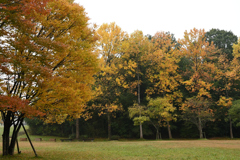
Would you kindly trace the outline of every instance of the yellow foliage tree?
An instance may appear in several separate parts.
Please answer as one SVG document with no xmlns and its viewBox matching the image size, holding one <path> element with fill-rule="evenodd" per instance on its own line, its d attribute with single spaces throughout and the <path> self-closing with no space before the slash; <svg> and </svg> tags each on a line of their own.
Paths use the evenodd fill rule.
<svg viewBox="0 0 240 160">
<path fill-rule="evenodd" d="M 143 35 L 142 31 L 134 31 L 130 36 L 124 43 L 123 46 L 123 50 L 124 54 L 121 57 L 121 63 L 122 65 L 119 72 L 121 73 L 120 79 L 123 81 L 122 86 L 128 90 L 136 96 L 137 96 L 137 104 L 138 104 L 140 108 L 141 104 L 141 99 L 140 95 L 141 91 L 140 87 L 142 82 L 141 79 L 143 75 L 142 76 L 142 71 L 141 71 L 144 65 L 144 56 L 145 56 L 150 52 L 151 48 L 151 44 L 146 36 Z M 142 124 L 140 120 L 140 138 L 143 138 Z"/>
<path fill-rule="evenodd" d="M 173 40 L 170 34 L 162 32 L 158 32 L 152 37 L 152 41 L 153 47 L 150 53 L 145 56 L 145 60 L 149 67 L 147 69 L 147 74 L 148 79 L 152 85 L 146 90 L 146 91 L 149 97 L 150 96 L 155 93 L 163 97 L 168 97 L 172 101 L 174 100 L 176 102 L 181 103 L 181 98 L 182 96 L 178 89 L 179 84 L 182 80 L 180 75 L 178 72 L 179 52 L 178 48 L 176 48 L 177 43 L 173 41 Z"/>
<path fill-rule="evenodd" d="M 121 104 L 118 104 L 117 96 L 119 96 L 120 92 L 118 88 L 120 81 L 118 74 L 118 62 L 121 55 L 122 42 L 126 39 L 127 35 L 123 30 L 113 22 L 114 23 L 106 24 L 105 23 L 100 26 L 96 32 L 99 38 L 98 43 L 98 51 L 100 59 L 100 71 L 96 74 L 95 78 L 96 82 L 95 85 L 97 94 L 94 100 L 100 102 L 96 106 L 100 111 L 99 115 L 103 114 L 107 114 L 108 120 L 108 139 L 111 140 L 111 115 L 115 112 L 121 109 Z"/>
<path fill-rule="evenodd" d="M 52 57 L 47 57 L 52 61 L 49 63 L 53 76 L 46 78 L 46 83 L 42 84 L 39 90 L 38 101 L 34 104 L 38 109 L 47 113 L 46 118 L 51 115 L 70 115 L 67 117 L 79 118 L 85 109 L 86 104 L 92 97 L 92 85 L 94 81 L 93 75 L 97 72 L 97 55 L 93 52 L 95 48 L 95 43 L 97 39 L 94 35 L 94 29 L 88 27 L 88 17 L 85 16 L 84 8 L 75 3 L 71 3 L 65 0 L 55 0 L 48 3 L 47 7 L 51 9 L 51 13 L 45 16 L 35 15 L 40 22 L 35 28 L 38 38 L 48 38 L 64 45 L 64 49 L 59 51 L 50 50 L 46 48 L 42 48 Z"/>
</svg>

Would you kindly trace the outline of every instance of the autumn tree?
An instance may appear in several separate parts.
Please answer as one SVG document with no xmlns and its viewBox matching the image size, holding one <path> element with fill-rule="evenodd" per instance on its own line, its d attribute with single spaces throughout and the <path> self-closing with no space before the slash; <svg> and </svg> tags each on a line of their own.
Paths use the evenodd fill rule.
<svg viewBox="0 0 240 160">
<path fill-rule="evenodd" d="M 173 120 L 176 121 L 176 119 L 177 115 L 173 113 L 176 109 L 169 101 L 167 98 L 163 98 L 159 97 L 158 98 L 152 99 L 151 98 L 148 104 L 148 114 L 151 120 L 152 119 L 157 119 L 157 124 L 155 124 L 151 121 L 154 126 L 155 127 L 157 131 L 156 135 L 156 139 L 158 139 L 160 138 L 160 134 L 159 130 L 160 126 L 167 126 L 168 129 L 169 139 L 172 139 L 171 128 L 169 122 Z M 164 124 L 165 123 L 167 124 Z"/>
<path fill-rule="evenodd" d="M 18 132 L 25 117 L 40 116 L 47 122 L 61 122 L 70 117 L 79 117 L 84 110 L 85 104 L 91 97 L 91 84 L 93 81 L 93 75 L 97 69 L 96 60 L 96 56 L 93 52 L 95 38 L 93 29 L 88 27 L 88 19 L 85 14 L 83 7 L 65 0 L 61 0 L 43 1 L 21 0 L 15 1 L 9 5 L 7 1 L 1 4 L 1 8 L 4 12 L 1 12 L 1 41 L 3 45 L 0 52 L 1 66 L 0 70 L 1 86 L 1 112 L 4 123 L 3 144 L 3 155 L 13 154 Z M 12 125 L 14 128 L 10 145 L 9 142 L 9 130 Z"/>
<path fill-rule="evenodd" d="M 233 62 L 230 62 L 226 54 L 223 54 L 219 56 L 217 62 L 215 62 L 218 71 L 216 76 L 215 74 L 216 80 L 214 84 L 215 90 L 215 96 L 219 97 L 217 104 L 220 107 L 216 108 L 218 109 L 218 116 L 224 115 L 223 116 L 226 121 L 226 117 L 224 116 L 228 115 L 229 126 L 230 130 L 230 137 L 233 138 L 232 125 L 231 115 L 227 113 L 232 104 L 232 100 L 235 95 L 234 94 L 235 91 L 234 91 L 236 80 L 236 73 L 234 67 Z"/>
<path fill-rule="evenodd" d="M 220 78 L 223 85 L 222 84 L 219 88 L 222 92 L 221 96 L 218 102 L 219 105 L 225 107 L 225 114 L 228 113 L 229 118 L 230 133 L 230 137 L 233 138 L 232 124 L 232 120 L 231 116 L 233 115 L 234 117 L 235 120 L 233 121 L 236 121 L 236 117 L 235 114 L 233 114 L 233 111 L 236 110 L 237 112 L 237 107 L 236 103 L 239 101 L 234 101 L 234 107 L 230 107 L 232 106 L 232 101 L 234 98 L 238 99 L 238 96 L 236 95 L 236 91 L 239 91 L 239 87 L 240 69 L 239 65 L 240 45 L 240 40 L 238 40 L 238 42 L 239 43 L 233 44 L 233 51 L 232 56 L 233 54 L 233 59 L 230 63 L 229 60 L 224 57 L 220 57 L 219 69 L 220 69 Z"/>
<path fill-rule="evenodd" d="M 35 79 L 34 75 L 33 77 L 25 76 L 28 82 L 23 83 L 22 76 L 23 71 L 17 67 L 20 66 L 24 66 L 26 72 L 28 67 L 31 66 L 31 63 L 21 65 L 24 55 L 18 55 L 18 50 L 22 51 L 25 47 L 34 51 L 41 49 L 33 45 L 33 36 L 26 36 L 33 33 L 28 29 L 33 27 L 32 18 L 34 11 L 38 12 L 44 15 L 48 13 L 46 10 L 42 10 L 41 7 L 45 7 L 47 1 L 43 1 L 38 6 L 37 2 L 21 0 L 22 1 L 5 1 L 1 2 L 0 7 L 1 7 L 0 34 L 1 40 L 0 57 L 1 65 L 0 63 L 1 91 L 1 110 L 2 118 L 4 123 L 3 140 L 3 155 L 13 154 L 14 150 L 15 143 L 17 139 L 17 134 L 22 124 L 24 117 L 34 115 L 36 116 L 42 113 L 36 111 L 36 109 L 29 107 L 30 99 L 32 94 L 28 86 Z M 10 128 L 13 124 L 14 129 L 13 130 L 11 142 L 9 140 Z M 34 72 L 36 68 L 40 68 L 37 66 L 31 70 Z"/>
<path fill-rule="evenodd" d="M 118 97 L 120 93 L 118 86 L 118 64 L 119 58 L 121 54 L 122 42 L 126 39 L 127 35 L 124 31 L 123 32 L 119 26 L 117 26 L 114 22 L 109 24 L 102 24 L 98 29 L 96 33 L 99 37 L 98 43 L 99 51 L 98 49 L 100 60 L 100 70 L 95 77 L 96 81 L 95 85 L 96 89 L 96 96 L 95 100 L 96 106 L 99 106 L 100 110 L 100 114 L 106 114 L 108 119 L 108 139 L 111 140 L 111 117 L 113 113 L 121 109 L 121 104 L 118 103 Z"/>
<path fill-rule="evenodd" d="M 152 37 L 151 41 L 153 45 L 151 52 L 146 55 L 145 58 L 145 62 L 148 66 L 147 70 L 146 75 L 150 84 L 146 91 L 148 95 L 148 96 L 157 95 L 163 97 L 167 97 L 176 102 L 179 103 L 181 102 L 181 98 L 182 96 L 178 88 L 180 86 L 181 78 L 180 74 L 178 73 L 179 51 L 177 47 L 177 43 L 173 39 L 171 34 L 162 32 L 158 32 Z"/>
<path fill-rule="evenodd" d="M 218 72 L 217 76 L 216 74 L 217 79 L 215 83 L 214 82 L 214 86 L 216 89 L 215 95 L 218 95 L 219 99 L 217 102 L 218 107 L 219 105 L 218 111 L 218 115 L 224 115 L 222 116 L 225 121 L 228 119 L 229 123 L 230 135 L 231 138 L 233 138 L 232 123 L 232 119 L 229 110 L 231 108 L 233 99 L 238 99 L 239 83 L 239 55 L 239 43 L 237 44 L 231 44 L 231 46 L 233 45 L 232 51 L 234 52 L 230 54 L 234 57 L 231 61 L 230 61 L 226 53 L 222 53 L 218 58 L 217 62 L 215 62 L 217 66 Z M 225 118 L 227 114 L 228 118 Z"/>
<path fill-rule="evenodd" d="M 185 120 L 188 121 L 196 125 L 199 131 L 199 138 L 203 138 L 203 129 L 208 121 L 213 121 L 213 111 L 214 110 L 210 109 L 211 103 L 209 100 L 203 97 L 195 97 L 188 98 L 182 106 L 183 113 L 182 117 L 184 121 Z"/>
<path fill-rule="evenodd" d="M 231 113 L 230 115 L 229 112 L 230 107 L 231 109 L 233 99 L 230 97 L 226 97 L 221 95 L 218 101 L 217 102 L 217 106 L 219 107 L 218 110 L 217 115 L 218 113 L 217 117 L 218 116 L 220 115 L 220 117 L 222 113 L 224 116 L 223 116 L 225 121 L 229 121 L 229 125 L 230 137 L 233 138 L 232 123 Z M 228 116 L 228 118 L 225 117 Z"/>
<path fill-rule="evenodd" d="M 209 120 L 208 116 L 203 115 L 206 113 L 210 115 L 214 112 L 210 109 L 210 105 L 211 97 L 210 90 L 213 89 L 214 75 L 216 75 L 216 71 L 217 71 L 216 67 L 212 61 L 216 58 L 215 55 L 217 51 L 213 43 L 209 44 L 210 43 L 205 41 L 205 30 L 198 30 L 194 28 L 194 29 L 184 33 L 184 38 L 178 42 L 181 44 L 180 53 L 181 55 L 189 60 L 189 69 L 184 73 L 189 76 L 181 83 L 183 83 L 187 91 L 191 93 L 192 96 L 188 99 L 186 101 L 182 106 L 183 116 L 187 118 L 191 113 L 198 117 L 198 123 L 193 123 L 196 124 L 199 130 L 200 138 L 203 138 L 202 131 L 202 125 L 204 121 Z"/>
<path fill-rule="evenodd" d="M 144 57 L 151 49 L 151 45 L 147 37 L 143 35 L 142 31 L 134 31 L 130 36 L 125 42 L 123 45 L 123 53 L 121 56 L 121 65 L 119 66 L 121 75 L 118 80 L 122 85 L 123 87 L 136 96 L 139 107 L 142 106 L 141 101 L 144 97 L 141 97 L 141 86 L 143 78 L 144 78 L 143 73 L 145 69 L 144 64 Z M 141 121 L 139 122 L 140 130 L 140 138 L 143 138 L 142 125 Z"/>
<path fill-rule="evenodd" d="M 234 44 L 233 45 L 233 55 L 234 57 L 231 63 L 230 67 L 230 71 L 228 72 L 227 72 L 230 77 L 228 77 L 234 80 L 232 82 L 231 80 L 227 87 L 231 86 L 232 83 L 235 87 L 236 90 L 238 88 L 239 91 L 239 82 L 238 84 L 240 77 L 240 64 L 239 66 L 240 62 L 239 60 L 240 54 L 240 39 L 238 39 L 238 43 Z M 237 96 L 233 98 L 238 99 L 240 98 Z"/>
<path fill-rule="evenodd" d="M 148 67 L 146 73 L 147 79 L 149 82 L 149 86 L 146 91 L 148 97 L 154 96 L 158 96 L 159 98 L 154 100 L 151 100 L 151 104 L 155 106 L 150 108 L 158 110 L 160 106 L 164 108 L 163 104 L 168 104 L 163 100 L 168 99 L 173 103 L 173 101 L 177 103 L 181 102 L 181 94 L 178 88 L 180 84 L 181 77 L 177 71 L 178 71 L 179 54 L 178 53 L 177 43 L 174 39 L 171 34 L 163 32 L 158 32 L 151 38 L 152 48 L 150 53 L 149 51 L 144 58 L 145 62 Z M 160 115 L 156 116 L 157 112 L 152 112 L 152 119 L 154 116 L 158 117 L 158 123 L 155 127 L 160 125 L 162 121 L 166 118 Z M 172 138 L 171 133 L 169 122 L 169 118 L 167 123 L 169 134 L 169 138 Z M 158 112 L 164 112 L 163 109 Z M 158 103 L 164 103 L 162 104 L 156 104 Z M 163 97 L 162 100 L 160 97 Z M 158 130 L 157 128 L 157 132 L 159 132 Z"/>
</svg>

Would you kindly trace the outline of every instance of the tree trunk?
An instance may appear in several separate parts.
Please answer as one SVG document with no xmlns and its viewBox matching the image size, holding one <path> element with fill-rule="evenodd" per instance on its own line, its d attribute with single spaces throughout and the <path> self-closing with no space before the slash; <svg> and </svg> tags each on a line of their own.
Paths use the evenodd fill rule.
<svg viewBox="0 0 240 160">
<path fill-rule="evenodd" d="M 235 137 L 233 137 L 232 124 L 231 116 L 229 114 L 229 121 L 230 129 L 229 127 L 230 131 L 230 138 L 233 139 Z M 226 90 L 226 98 L 228 98 L 228 90 Z"/>
<path fill-rule="evenodd" d="M 3 156 L 6 155 L 8 155 L 9 143 L 9 138 L 10 128 L 10 124 L 5 121 L 4 124 L 4 128 L 2 138 L 2 142 L 3 148 L 2 146 L 3 150 Z"/>
<path fill-rule="evenodd" d="M 161 137 L 159 130 L 159 127 L 156 125 L 150 120 L 150 121 L 155 128 L 156 130 L 156 140 L 160 139 Z"/>
<path fill-rule="evenodd" d="M 231 116 L 229 114 L 229 118 L 230 130 L 230 138 L 233 139 L 235 137 L 233 137 L 232 124 Z"/>
<path fill-rule="evenodd" d="M 143 132 L 142 127 L 142 123 L 140 121 L 140 139 L 143 139 Z"/>
<path fill-rule="evenodd" d="M 74 133 L 74 127 L 72 125 L 72 136 Z"/>
<path fill-rule="evenodd" d="M 13 155 L 14 153 L 15 146 L 17 139 L 18 133 L 21 127 L 23 122 L 23 118 L 21 118 L 21 119 L 16 122 L 18 123 L 14 122 L 17 124 L 14 124 L 14 129 L 12 135 L 11 141 L 8 151 L 10 155 Z"/>
<path fill-rule="evenodd" d="M 157 128 L 156 136 L 156 140 L 159 140 L 160 139 L 159 134 L 159 130 Z"/>
<path fill-rule="evenodd" d="M 9 147 L 9 138 L 11 123 L 12 125 L 11 116 L 12 112 L 10 111 L 9 110 L 6 114 L 6 116 L 2 111 L 2 117 L 4 124 L 4 126 L 2 138 L 3 138 L 2 141 L 3 156 L 6 155 L 10 154 L 9 153 L 8 151 Z"/>
<path fill-rule="evenodd" d="M 4 123 L 4 126 L 2 138 L 2 143 L 3 155 L 13 155 L 18 133 L 21 127 L 23 120 L 23 118 L 21 117 L 18 118 L 17 121 L 14 122 L 14 113 L 13 113 L 10 111 L 6 112 L 8 113 L 3 113 L 2 111 L 2 119 Z M 10 129 L 13 124 L 14 128 L 12 134 L 11 141 L 11 143 L 9 139 L 10 133 Z"/>
<path fill-rule="evenodd" d="M 76 139 L 79 139 L 79 118 L 77 118 L 76 121 Z"/>
<path fill-rule="evenodd" d="M 172 139 L 171 129 L 170 128 L 169 121 L 167 121 L 168 130 L 169 138 L 170 139 Z"/>
<path fill-rule="evenodd" d="M 140 82 L 139 71 L 139 67 L 138 66 L 137 71 L 138 85 L 138 103 L 140 106 L 141 101 L 140 100 Z"/>
<path fill-rule="evenodd" d="M 198 126 L 200 137 L 201 140 L 203 137 L 202 129 L 201 118 L 199 116 L 198 121 L 199 119 Z"/>
<path fill-rule="evenodd" d="M 137 66 L 137 72 L 138 86 L 138 90 L 137 94 L 138 98 L 138 105 L 140 106 L 141 101 L 140 100 L 140 83 L 139 70 L 139 66 Z M 142 124 L 140 121 L 140 139 L 143 139 L 143 132 L 142 128 Z M 140 115 L 141 117 L 141 112 Z"/>
<path fill-rule="evenodd" d="M 111 119 L 109 111 L 107 112 L 108 124 L 108 140 L 111 140 Z"/>
</svg>

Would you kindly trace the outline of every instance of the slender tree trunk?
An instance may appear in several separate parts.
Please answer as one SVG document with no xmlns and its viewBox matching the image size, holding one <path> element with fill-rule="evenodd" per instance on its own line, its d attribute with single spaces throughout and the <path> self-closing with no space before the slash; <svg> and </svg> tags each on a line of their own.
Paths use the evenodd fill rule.
<svg viewBox="0 0 240 160">
<path fill-rule="evenodd" d="M 230 138 L 233 139 L 235 137 L 233 137 L 232 124 L 231 116 L 229 114 L 229 123 L 230 127 L 229 125 L 230 129 L 229 127 L 230 131 Z M 228 95 L 228 90 L 226 90 L 226 98 L 230 97 Z"/>
<path fill-rule="evenodd" d="M 169 138 L 170 139 L 172 139 L 171 129 L 170 128 L 169 121 L 167 121 L 168 130 Z"/>
<path fill-rule="evenodd" d="M 159 127 L 156 126 L 158 125 L 155 125 L 150 119 L 150 121 L 155 128 L 156 130 L 156 140 L 160 139 L 160 136 Z"/>
<path fill-rule="evenodd" d="M 198 121 L 199 119 L 198 126 L 200 137 L 201 140 L 203 137 L 202 129 L 201 118 L 199 116 Z"/>
<path fill-rule="evenodd" d="M 156 140 L 159 140 L 160 136 L 159 138 L 159 130 L 157 128 L 156 136 Z"/>
<path fill-rule="evenodd" d="M 111 119 L 109 111 L 107 112 L 108 124 L 108 140 L 111 140 Z"/>
<path fill-rule="evenodd" d="M 142 127 L 142 123 L 140 121 L 140 139 L 143 139 L 143 132 Z"/>
<path fill-rule="evenodd" d="M 76 121 L 76 139 L 79 139 L 79 118 L 77 118 Z"/>
<path fill-rule="evenodd" d="M 229 114 L 229 118 L 230 132 L 230 138 L 233 139 L 235 137 L 233 137 L 232 124 L 231 116 Z"/>
<path fill-rule="evenodd" d="M 137 71 L 138 85 L 138 103 L 140 106 L 141 101 L 140 100 L 140 82 L 139 71 L 139 67 L 138 66 Z"/>
<path fill-rule="evenodd" d="M 72 136 L 74 133 L 74 127 L 72 125 Z"/>
<path fill-rule="evenodd" d="M 140 106 L 141 101 L 140 100 L 140 83 L 139 70 L 139 66 L 137 66 L 137 71 L 138 85 L 138 105 Z M 142 124 L 140 121 L 140 139 L 143 139 L 143 133 Z M 140 112 L 140 116 L 141 118 L 141 114 Z"/>
</svg>

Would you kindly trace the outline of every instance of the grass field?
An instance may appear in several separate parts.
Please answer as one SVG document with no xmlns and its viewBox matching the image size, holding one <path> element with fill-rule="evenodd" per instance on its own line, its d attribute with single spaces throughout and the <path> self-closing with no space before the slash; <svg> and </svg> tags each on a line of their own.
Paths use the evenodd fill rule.
<svg viewBox="0 0 240 160">
<path fill-rule="evenodd" d="M 217 159 L 224 160 L 235 160 L 240 159 L 240 140 L 174 140 L 146 141 L 108 141 L 105 139 L 95 139 L 95 142 L 60 142 L 60 137 L 41 136 L 37 136 L 31 135 L 30 137 L 37 153 L 39 157 L 36 157 L 31 147 L 29 142 L 19 141 L 20 151 L 21 149 L 21 154 L 17 154 L 16 150 L 14 156 L 0 156 L 0 159 L 13 160 L 24 160 L 28 159 L 32 160 L 36 159 L 37 160 L 85 160 L 128 160 L 144 160 L 148 159 L 159 160 L 188 160 L 213 160 Z M 52 138 L 56 138 L 58 142 L 50 142 L 49 139 Z M 35 138 L 42 138 L 43 142 L 35 141 Z M 2 145 L 0 145 L 0 154 L 2 154 Z M 27 136 L 23 134 L 18 138 Z M 0 134 L 2 131 L 2 127 L 0 127 Z M 1 142 L 1 136 L 0 138 L 0 144 Z"/>
<path fill-rule="evenodd" d="M 240 140 L 186 140 L 182 141 L 178 140 L 172 140 L 170 141 L 108 141 L 102 142 L 98 141 L 96 142 L 50 142 L 46 141 L 38 142 L 32 141 L 39 157 L 35 158 L 34 153 L 31 148 L 29 142 L 20 142 L 20 149 L 22 153 L 18 155 L 17 153 L 13 156 L 1 157 L 0 155 L 0 159 L 13 159 L 20 160 L 31 159 L 54 160 L 77 160 L 81 159 L 112 160 L 116 159 L 123 160 L 129 160 L 162 159 L 167 159 L 172 160 L 179 159 L 210 160 L 208 159 L 216 160 L 214 159 L 233 160 L 240 159 Z"/>
</svg>

